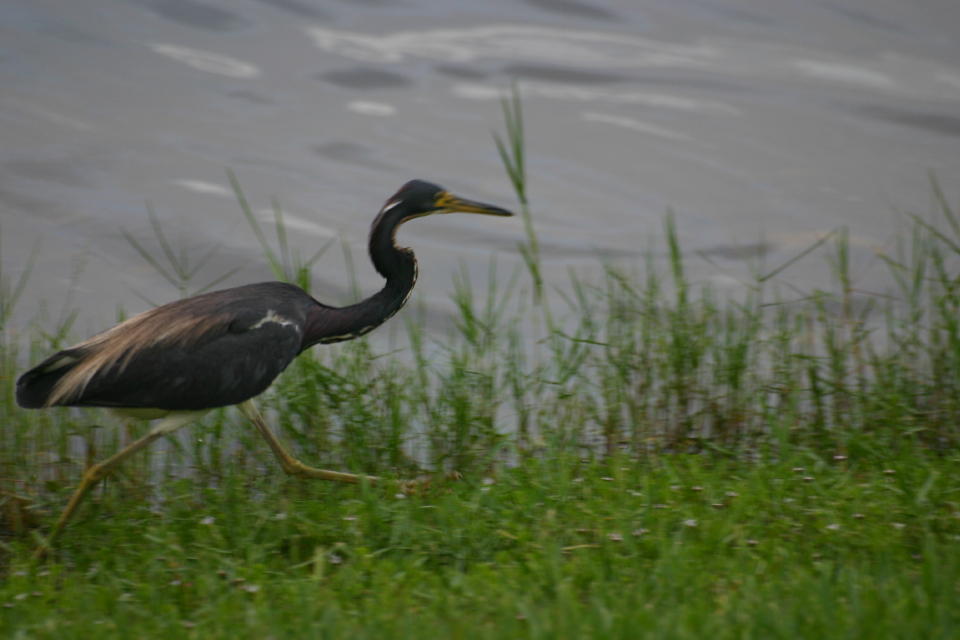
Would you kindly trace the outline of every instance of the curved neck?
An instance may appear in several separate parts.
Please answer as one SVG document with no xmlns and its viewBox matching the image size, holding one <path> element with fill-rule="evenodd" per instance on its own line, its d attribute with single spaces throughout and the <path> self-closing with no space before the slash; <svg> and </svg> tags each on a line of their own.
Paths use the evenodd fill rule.
<svg viewBox="0 0 960 640">
<path fill-rule="evenodd" d="M 388 203 L 373 221 L 370 232 L 368 246 L 369 254 L 375 268 L 387 281 L 386 288 L 395 287 L 406 288 L 406 294 L 413 287 L 417 274 L 416 260 L 412 251 L 406 248 L 401 248 L 396 245 L 396 232 L 400 225 L 415 216 L 406 212 L 404 203 Z"/>
<path fill-rule="evenodd" d="M 418 273 L 416 258 L 410 249 L 398 247 L 396 243 L 396 232 L 400 225 L 415 217 L 405 212 L 405 204 L 386 205 L 371 225 L 368 247 L 370 258 L 377 272 L 386 279 L 386 284 L 379 292 L 359 303 L 348 308 L 356 312 L 368 310 L 374 314 L 377 326 L 391 317 L 405 304 L 415 284 Z"/>
<path fill-rule="evenodd" d="M 396 230 L 403 222 L 418 216 L 407 213 L 402 203 L 391 206 L 388 202 L 372 224 L 369 239 L 369 253 L 375 269 L 387 280 L 384 287 L 377 293 L 355 304 L 337 309 L 320 305 L 308 315 L 302 350 L 317 343 L 329 343 L 347 340 L 366 334 L 390 318 L 403 306 L 410 294 L 417 279 L 417 262 L 411 249 L 397 247 L 395 240 Z"/>
</svg>

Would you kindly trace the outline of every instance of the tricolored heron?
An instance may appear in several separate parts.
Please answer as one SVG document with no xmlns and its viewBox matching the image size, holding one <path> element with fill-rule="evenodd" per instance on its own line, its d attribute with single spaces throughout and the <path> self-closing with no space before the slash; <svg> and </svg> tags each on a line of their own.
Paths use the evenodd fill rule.
<svg viewBox="0 0 960 640">
<path fill-rule="evenodd" d="M 235 404 L 254 423 L 289 475 L 357 483 L 362 476 L 310 467 L 290 455 L 268 427 L 253 401 L 302 352 L 312 346 L 348 340 L 366 334 L 394 315 L 405 304 L 417 278 L 417 263 L 412 250 L 395 245 L 396 229 L 408 220 L 436 213 L 462 212 L 506 216 L 514 214 L 499 207 L 460 198 L 429 182 L 414 180 L 405 184 L 385 203 L 371 225 L 368 248 L 374 267 L 387 281 L 378 293 L 356 304 L 340 308 L 325 305 L 294 285 L 281 282 L 265 282 L 212 292 L 172 302 L 140 314 L 85 341 L 52 355 L 18 378 L 16 400 L 24 408 L 63 406 L 106 407 L 124 416 L 158 421 L 147 434 L 107 459 L 88 468 L 46 541 L 52 545 L 90 488 L 124 460 L 157 439 L 194 421 L 211 409 Z"/>
</svg>

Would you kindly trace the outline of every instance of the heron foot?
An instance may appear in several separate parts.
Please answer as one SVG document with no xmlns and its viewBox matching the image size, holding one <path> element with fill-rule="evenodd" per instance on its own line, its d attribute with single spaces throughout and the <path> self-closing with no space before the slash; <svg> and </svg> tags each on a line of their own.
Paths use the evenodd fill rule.
<svg viewBox="0 0 960 640">
<path fill-rule="evenodd" d="M 0 490 L 0 531 L 15 536 L 23 535 L 28 529 L 39 527 L 39 522 L 33 507 L 33 500 L 27 496 L 4 490 Z"/>
<path fill-rule="evenodd" d="M 400 491 L 405 495 L 411 496 L 425 493 L 432 488 L 446 482 L 463 480 L 462 474 L 457 471 L 452 471 L 441 474 L 424 474 L 412 479 L 399 481 Z"/>
<path fill-rule="evenodd" d="M 380 482 L 380 478 L 376 476 L 360 475 L 349 473 L 322 469 L 311 467 L 294 458 L 280 458 L 282 467 L 287 474 L 302 477 L 349 483 L 358 484 L 364 481 L 371 483 L 376 483 Z"/>
</svg>

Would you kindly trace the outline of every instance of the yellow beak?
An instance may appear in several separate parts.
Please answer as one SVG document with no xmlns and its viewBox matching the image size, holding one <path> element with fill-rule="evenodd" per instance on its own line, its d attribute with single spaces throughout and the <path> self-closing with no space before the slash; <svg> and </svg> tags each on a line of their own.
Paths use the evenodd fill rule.
<svg viewBox="0 0 960 640">
<path fill-rule="evenodd" d="M 447 192 L 443 192 L 436 199 L 437 212 L 448 213 L 456 212 L 473 213 L 500 216 L 511 216 L 515 215 L 511 211 L 492 205 L 476 201 L 461 198 Z"/>
</svg>

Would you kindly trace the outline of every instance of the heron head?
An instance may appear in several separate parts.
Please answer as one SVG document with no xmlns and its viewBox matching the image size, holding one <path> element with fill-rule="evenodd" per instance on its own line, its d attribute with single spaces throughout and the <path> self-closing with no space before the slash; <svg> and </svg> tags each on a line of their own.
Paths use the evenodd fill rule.
<svg viewBox="0 0 960 640">
<path fill-rule="evenodd" d="M 421 180 L 411 180 L 402 186 L 385 204 L 382 210 L 384 213 L 396 207 L 401 207 L 405 214 L 403 220 L 438 213 L 462 212 L 501 216 L 510 216 L 514 215 L 511 211 L 492 205 L 455 196 L 445 189 L 435 184 Z"/>
</svg>

